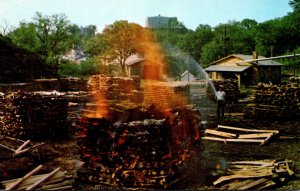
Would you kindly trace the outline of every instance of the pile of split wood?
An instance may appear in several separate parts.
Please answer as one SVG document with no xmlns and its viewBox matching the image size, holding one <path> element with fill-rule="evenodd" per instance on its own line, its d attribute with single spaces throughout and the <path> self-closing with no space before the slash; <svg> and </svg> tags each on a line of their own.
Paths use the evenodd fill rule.
<svg viewBox="0 0 300 191">
<path fill-rule="evenodd" d="M 214 180 L 213 184 L 216 188 L 226 190 L 259 190 L 268 189 L 284 182 L 290 177 L 296 173 L 293 171 L 294 167 L 294 161 L 288 160 L 261 160 L 257 161 L 244 161 L 228 162 L 228 168 L 224 169 L 216 169 L 216 172 L 220 171 L 223 175 L 215 181 Z"/>
<path fill-rule="evenodd" d="M 258 143 L 262 145 L 266 144 L 271 138 L 279 133 L 279 131 L 277 130 L 264 130 L 250 129 L 234 127 L 227 126 L 221 125 L 217 125 L 219 126 L 215 129 L 206 129 L 205 132 L 205 136 L 201 139 L 206 140 L 217 141 L 227 143 Z"/>
<path fill-rule="evenodd" d="M 104 75 L 94 75 L 89 78 L 89 79 L 87 83 L 88 85 L 88 90 L 94 94 L 98 98 L 111 100 L 128 98 L 129 94 L 131 94 L 132 91 L 137 89 L 135 86 L 135 82 L 132 78 L 122 77 L 112 77 Z"/>
<path fill-rule="evenodd" d="M 144 103 L 145 105 L 149 105 L 153 104 L 157 107 L 163 109 L 173 108 L 179 106 L 187 105 L 188 104 L 188 100 L 190 88 L 191 87 L 187 84 L 183 84 L 177 83 L 179 84 L 165 83 L 157 83 L 155 84 L 146 84 L 144 88 Z"/>
<path fill-rule="evenodd" d="M 87 80 L 78 78 L 60 78 L 59 81 L 59 86 L 60 84 L 59 90 L 64 92 L 69 91 L 87 91 Z"/>
<path fill-rule="evenodd" d="M 25 136 L 33 138 L 37 138 L 48 137 L 54 136 L 66 131 L 67 126 L 68 104 L 67 99 L 63 96 L 64 94 L 54 91 L 50 92 L 15 92 L 4 96 L 5 98 L 1 102 L 1 106 L 3 115 L 0 119 L 2 124 L 0 127 L 0 132 L 2 135 L 6 135 L 14 137 L 20 137 Z"/>
<path fill-rule="evenodd" d="M 254 96 L 255 95 L 254 104 L 250 104 L 246 106 L 245 113 L 245 117 L 253 117 L 251 116 L 260 117 L 273 117 L 271 118 L 280 117 L 282 118 L 300 116 L 300 83 L 291 82 L 286 85 L 276 85 L 259 83 L 256 88 Z"/>
<path fill-rule="evenodd" d="M 34 189 L 43 190 L 65 190 L 72 189 L 73 182 L 72 177 L 67 175 L 66 171 L 61 171 L 59 167 L 52 171 L 52 172 L 45 174 L 34 175 L 42 169 L 43 165 L 40 165 L 34 169 L 23 177 L 15 179 L 3 181 L 0 183 L 5 186 L 5 190 L 36 190 Z"/>
<path fill-rule="evenodd" d="M 212 81 L 214 86 L 216 90 L 220 87 L 223 87 L 223 89 L 226 93 L 226 101 L 229 102 L 234 102 L 238 101 L 240 93 L 239 86 L 238 87 L 238 82 L 237 80 L 227 79 L 225 80 L 214 80 Z M 207 89 L 208 93 L 208 96 L 212 99 L 216 99 L 214 91 L 209 88 Z"/>
</svg>

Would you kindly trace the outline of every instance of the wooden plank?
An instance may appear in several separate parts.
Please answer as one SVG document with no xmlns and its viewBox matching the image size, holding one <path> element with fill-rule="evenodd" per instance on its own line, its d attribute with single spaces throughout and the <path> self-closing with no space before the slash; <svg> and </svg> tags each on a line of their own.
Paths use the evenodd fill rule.
<svg viewBox="0 0 300 191">
<path fill-rule="evenodd" d="M 201 138 L 204 140 L 210 140 L 222 142 L 226 143 L 229 142 L 238 142 L 236 143 L 240 142 L 253 143 L 261 143 L 265 140 L 261 139 L 263 140 L 255 139 L 225 139 L 223 138 L 211 137 L 206 136 Z"/>
<path fill-rule="evenodd" d="M 244 190 L 252 188 L 255 186 L 256 186 L 268 181 L 269 180 L 265 178 L 261 178 L 261 179 L 256 180 L 250 183 L 238 188 L 238 190 Z"/>
<path fill-rule="evenodd" d="M 47 190 L 72 190 L 73 187 L 71 186 L 64 186 L 62 187 L 61 187 L 49 189 Z"/>
<path fill-rule="evenodd" d="M 205 134 L 217 135 L 218 136 L 228 138 L 234 138 L 238 136 L 235 134 L 224 132 L 219 131 L 211 129 L 206 129 L 205 132 Z"/>
<path fill-rule="evenodd" d="M 26 188 L 26 190 L 30 190 L 34 189 L 39 186 L 39 185 L 47 180 L 60 170 L 60 167 L 57 168 L 50 173 L 46 175 L 38 181 L 36 182 L 32 185 Z"/>
<path fill-rule="evenodd" d="M 225 142 L 225 139 L 221 138 L 212 137 L 204 136 L 206 137 L 202 137 L 201 139 L 206 140 L 212 140 L 216 141 Z"/>
<path fill-rule="evenodd" d="M 248 179 L 244 180 L 236 180 L 225 185 L 221 187 L 221 190 L 238 190 L 236 189 L 252 182 L 253 181 L 255 180 L 252 179 Z"/>
<path fill-rule="evenodd" d="M 264 133 L 268 132 L 276 134 L 280 132 L 277 130 L 265 130 L 249 129 L 241 128 L 228 126 L 220 125 L 218 125 L 217 129 L 221 128 L 223 129 L 227 129 L 239 131 L 248 132 L 266 132 Z"/>
<path fill-rule="evenodd" d="M 270 136 L 274 134 L 271 133 L 258 133 L 254 134 L 242 134 L 237 137 L 239 138 L 265 138 Z"/>
<path fill-rule="evenodd" d="M 28 140 L 25 142 L 15 150 L 15 153 L 18 153 L 20 151 L 30 143 L 30 140 Z"/>
<path fill-rule="evenodd" d="M 256 190 L 262 190 L 268 187 L 272 186 L 276 184 L 274 181 L 270 180 L 268 181 L 264 183 L 262 183 L 264 184 L 260 186 L 256 188 L 254 189 Z"/>
<path fill-rule="evenodd" d="M 242 161 L 228 162 L 228 164 L 232 164 L 232 165 L 236 164 L 243 165 L 252 165 L 267 166 L 273 166 L 275 164 L 276 160 L 268 159 L 267 160 L 263 160 L 249 161 Z"/>
<path fill-rule="evenodd" d="M 29 186 L 33 184 L 35 182 L 42 178 L 46 174 L 42 174 L 40 175 L 36 175 L 32 176 L 25 180 L 19 185 L 18 189 L 24 190 L 25 189 Z M 58 173 L 57 173 L 47 181 L 44 183 L 48 183 L 49 181 L 53 182 L 52 181 L 62 180 L 66 175 L 66 171 L 61 172 L 60 170 Z M 15 179 L 3 181 L 0 183 L 6 186 L 4 187 L 10 187 L 15 182 L 19 180 L 19 177 L 18 179 Z"/>
<path fill-rule="evenodd" d="M 273 173 L 271 169 L 259 169 L 257 170 L 245 170 L 238 173 L 240 174 L 237 174 L 225 176 L 220 177 L 219 179 L 213 182 L 213 185 L 216 185 L 223 182 L 224 181 L 235 179 L 251 178 L 262 177 L 271 176 Z"/>
<path fill-rule="evenodd" d="M 38 172 L 42 167 L 44 165 L 40 165 L 34 169 L 23 177 L 21 178 L 9 187 L 4 190 L 12 190 L 18 187 L 23 181 L 27 179 L 31 176 Z"/>
<path fill-rule="evenodd" d="M 264 140 L 258 139 L 225 139 L 226 142 L 239 142 L 254 143 L 260 143 L 264 142 Z"/>
<path fill-rule="evenodd" d="M 58 183 L 54 184 L 44 185 L 39 189 L 43 190 L 57 188 L 65 186 L 69 186 L 73 184 L 73 180 L 68 180 Z"/>
<path fill-rule="evenodd" d="M 268 136 L 261 144 L 262 145 L 264 145 L 271 139 L 272 135 Z"/>
</svg>

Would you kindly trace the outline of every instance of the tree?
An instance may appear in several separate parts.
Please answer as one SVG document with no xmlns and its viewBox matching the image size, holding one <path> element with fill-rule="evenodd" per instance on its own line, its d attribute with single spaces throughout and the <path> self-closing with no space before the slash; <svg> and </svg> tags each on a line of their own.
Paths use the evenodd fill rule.
<svg viewBox="0 0 300 191">
<path fill-rule="evenodd" d="M 125 61 L 129 56 L 138 52 L 142 49 L 141 47 L 143 43 L 146 39 L 144 39 L 143 33 L 143 29 L 140 25 L 133 23 L 128 23 L 128 21 L 117 21 L 112 24 L 105 27 L 99 40 L 104 46 L 102 57 L 107 61 L 111 63 L 115 63 L 119 65 L 124 75 L 126 74 Z"/>
<path fill-rule="evenodd" d="M 300 10 L 300 0 L 290 0 L 289 3 L 289 5 L 293 8 L 294 12 L 299 12 Z"/>
<path fill-rule="evenodd" d="M 22 47 L 30 50 L 39 54 L 44 61 L 52 67 L 54 75 L 56 75 L 59 68 L 59 61 L 62 55 L 67 49 L 71 47 L 73 43 L 71 42 L 70 37 L 71 37 L 70 24 L 65 15 L 63 14 L 56 14 L 49 16 L 37 12 L 33 18 L 33 22 L 26 23 L 22 22 L 18 28 L 7 35 L 12 39 L 12 41 L 16 44 Z"/>
</svg>

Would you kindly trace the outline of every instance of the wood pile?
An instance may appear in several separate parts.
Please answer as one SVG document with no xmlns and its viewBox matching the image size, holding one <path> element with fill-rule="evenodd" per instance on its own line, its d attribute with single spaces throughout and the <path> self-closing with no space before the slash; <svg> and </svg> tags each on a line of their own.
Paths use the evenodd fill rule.
<svg viewBox="0 0 300 191">
<path fill-rule="evenodd" d="M 3 114 L 1 121 L 2 125 L 0 126 L 0 130 L 1 134 L 10 136 L 15 137 L 29 137 L 35 139 L 39 139 L 45 137 L 47 138 L 55 136 L 63 135 L 67 129 L 68 102 L 63 96 L 64 94 L 54 91 L 52 92 L 17 92 L 7 95 L 4 102 L 1 106 L 5 110 L 2 110 Z"/>
<path fill-rule="evenodd" d="M 187 105 L 189 96 L 190 87 L 187 83 L 182 84 L 162 83 L 157 83 L 153 84 L 146 84 L 144 88 L 144 103 L 145 105 L 149 105 L 153 104 L 157 107 L 162 109 L 166 109 Z"/>
<path fill-rule="evenodd" d="M 59 83 L 58 79 L 54 78 L 50 79 L 35 79 L 31 81 L 38 83 L 39 87 L 39 90 L 42 91 L 46 91 L 59 90 Z"/>
<path fill-rule="evenodd" d="M 282 118 L 295 117 L 300 115 L 300 83 L 289 83 L 286 85 L 275 85 L 269 84 L 259 83 L 256 88 L 254 95 L 255 96 L 253 105 L 249 103 L 245 109 L 245 117 L 261 117 L 278 118 L 276 117 Z"/>
<path fill-rule="evenodd" d="M 133 90 L 137 89 L 135 86 L 135 82 L 132 78 L 122 77 L 112 77 L 104 75 L 94 75 L 89 78 L 89 79 L 87 83 L 88 87 L 88 90 L 96 97 L 103 99 L 111 100 L 120 99 L 129 99 L 129 96 Z"/>
<path fill-rule="evenodd" d="M 216 90 L 218 90 L 219 87 L 222 86 L 224 91 L 226 92 L 226 101 L 229 102 L 237 102 L 239 98 L 240 92 L 237 80 L 229 79 L 225 79 L 227 80 L 213 80 L 212 82 Z M 211 97 L 209 98 L 214 100 L 216 99 L 214 91 L 209 87 L 207 90 L 208 96 Z"/>
<path fill-rule="evenodd" d="M 207 135 L 201 138 L 204 140 L 208 140 L 221 142 L 228 143 L 258 143 L 262 145 L 266 144 L 272 137 L 280 133 L 276 130 L 266 130 L 250 129 L 234 127 L 221 125 L 218 125 L 217 129 L 206 129 L 205 131 L 205 135 Z"/>
<path fill-rule="evenodd" d="M 24 176 L 20 178 L 10 180 L 2 181 L 1 184 L 5 186 L 5 190 L 32 190 L 36 189 L 41 190 L 65 190 L 72 189 L 73 182 L 72 177 L 67 175 L 66 171 L 61 171 L 60 167 L 57 168 L 49 173 L 44 174 L 34 175 L 35 174 L 40 171 L 43 166 L 44 165 L 40 165 L 28 173 Z"/>
<path fill-rule="evenodd" d="M 60 84 L 59 90 L 64 92 L 71 91 L 87 91 L 87 80 L 78 78 L 60 78 L 59 81 L 59 86 Z"/>
<path fill-rule="evenodd" d="M 154 117 L 125 123 L 119 122 L 113 123 L 104 118 L 92 118 L 82 117 L 79 122 L 78 127 L 77 142 L 82 159 L 86 164 L 85 168 L 79 170 L 78 175 L 80 182 L 98 184 L 107 187 L 146 188 L 156 188 L 161 189 L 167 187 L 172 180 L 172 174 L 176 173 L 176 167 L 189 157 L 190 145 L 194 142 L 200 140 L 199 133 L 200 124 L 199 117 L 199 111 L 195 111 L 187 107 L 183 108 L 175 108 L 167 112 L 174 114 L 164 119 L 155 119 L 155 113 L 152 112 L 156 109 L 150 108 L 145 110 L 152 110 L 138 116 L 150 117 Z"/>
<path fill-rule="evenodd" d="M 217 189 L 228 190 L 263 190 L 273 188 L 277 185 L 281 184 L 287 180 L 290 177 L 294 175 L 293 166 L 295 161 L 287 160 L 259 160 L 257 161 L 242 161 L 228 162 L 228 168 L 224 169 L 216 169 L 216 171 L 222 171 L 223 176 L 222 176 L 212 183 Z"/>
</svg>

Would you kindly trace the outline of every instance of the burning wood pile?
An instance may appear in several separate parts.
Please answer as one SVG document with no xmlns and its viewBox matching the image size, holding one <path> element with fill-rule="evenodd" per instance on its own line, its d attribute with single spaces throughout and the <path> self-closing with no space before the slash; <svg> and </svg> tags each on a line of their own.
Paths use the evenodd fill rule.
<svg viewBox="0 0 300 191">
<path fill-rule="evenodd" d="M 29 137 L 35 139 L 39 139 L 44 137 L 48 138 L 54 136 L 62 135 L 62 133 L 66 131 L 67 125 L 66 121 L 68 112 L 68 103 L 67 99 L 62 96 L 59 92 L 15 92 L 7 95 L 3 95 L 3 97 L 0 105 L 1 109 L 2 115 L 0 119 L 2 124 L 0 127 L 0 132 L 2 135 L 6 135 L 14 137 Z"/>
<path fill-rule="evenodd" d="M 259 190 L 268 189 L 273 186 L 281 184 L 287 180 L 287 179 L 295 174 L 293 170 L 294 165 L 294 161 L 288 160 L 261 160 L 257 161 L 242 161 L 230 162 L 228 163 L 229 167 L 225 169 L 219 169 L 221 168 L 216 169 L 216 173 L 218 171 L 224 175 L 219 178 L 212 184 L 219 189 L 228 190 Z"/>
<path fill-rule="evenodd" d="M 245 117 L 251 117 L 253 116 L 258 117 L 267 117 L 271 118 L 280 117 L 282 118 L 299 116 L 300 112 L 300 88 L 299 83 L 292 82 L 286 85 L 276 85 L 259 83 L 256 88 L 255 95 L 254 104 L 249 104 L 245 109 Z"/>
<path fill-rule="evenodd" d="M 219 87 L 222 86 L 224 91 L 226 92 L 226 101 L 233 102 L 234 102 L 238 101 L 240 93 L 239 86 L 238 87 L 238 82 L 237 80 L 228 79 L 224 80 L 216 80 L 212 81 L 214 86 L 217 91 Z M 214 92 L 211 89 L 207 89 L 209 97 L 212 99 L 216 99 L 215 98 Z"/>
<path fill-rule="evenodd" d="M 200 124 L 199 117 L 200 114 L 198 110 L 193 110 L 190 108 L 187 107 L 173 110 L 165 111 L 169 113 L 168 117 L 161 119 L 164 113 L 157 110 L 157 114 L 153 116 L 153 108 L 139 110 L 142 114 L 138 115 L 146 117 L 138 121 L 133 121 L 124 123 L 120 122 L 114 123 L 105 118 L 94 118 L 82 117 L 79 122 L 77 141 L 81 157 L 85 163 L 85 167 L 78 172 L 78 177 L 81 182 L 100 185 L 104 187 L 123 188 L 168 188 L 175 177 L 180 175 L 179 167 L 191 154 L 192 145 L 200 140 L 199 131 Z M 176 182 L 180 184 L 180 178 Z"/>
</svg>

